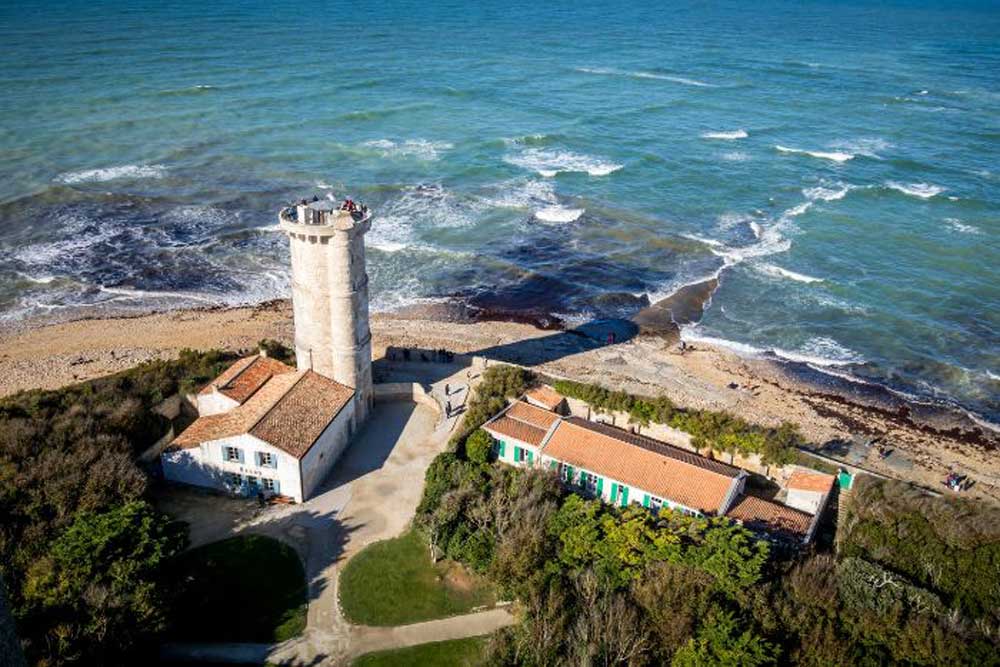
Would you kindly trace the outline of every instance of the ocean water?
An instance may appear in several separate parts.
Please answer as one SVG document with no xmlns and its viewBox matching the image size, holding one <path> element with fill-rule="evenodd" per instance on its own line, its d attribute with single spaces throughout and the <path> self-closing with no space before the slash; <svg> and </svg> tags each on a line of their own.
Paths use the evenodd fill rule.
<svg viewBox="0 0 1000 667">
<path fill-rule="evenodd" d="M 654 8 L 611 2 L 477 4 L 437 0 L 386 3 L 300 2 L 35 1 L 0 5 L 0 318 L 8 322 L 36 316 L 71 317 L 85 309 L 135 311 L 196 305 L 251 303 L 288 295 L 287 241 L 275 230 L 278 206 L 300 196 L 351 196 L 372 205 L 377 217 L 368 239 L 373 310 L 452 299 L 493 311 L 554 316 L 568 324 L 631 314 L 682 287 L 715 276 L 721 280 L 700 321 L 684 328 L 688 340 L 715 340 L 750 354 L 764 351 L 919 396 L 958 404 L 992 421 L 1000 416 L 1000 11 L 994 2 L 678 2 Z"/>
</svg>

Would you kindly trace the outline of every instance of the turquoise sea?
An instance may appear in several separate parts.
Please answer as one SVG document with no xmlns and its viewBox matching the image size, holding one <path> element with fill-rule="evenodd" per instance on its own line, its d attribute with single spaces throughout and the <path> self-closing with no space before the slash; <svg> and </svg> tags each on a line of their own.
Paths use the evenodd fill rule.
<svg viewBox="0 0 1000 667">
<path fill-rule="evenodd" d="M 994 3 L 943 2 L 507 2 L 191 2 L 27 0 L 0 5 L 0 315 L 6 323 L 32 317 L 71 317 L 88 310 L 135 311 L 196 305 L 250 303 L 289 295 L 286 240 L 275 230 L 278 207 L 301 196 L 351 196 L 372 206 L 378 218 L 368 240 L 374 310 L 453 298 L 491 312 L 549 317 L 570 325 L 597 318 L 628 316 L 683 286 L 717 276 L 721 282 L 699 323 L 686 326 L 684 337 L 722 342 L 748 354 L 766 353 L 924 398 L 960 405 L 989 420 L 1000 420 L 1000 8 Z"/>
</svg>

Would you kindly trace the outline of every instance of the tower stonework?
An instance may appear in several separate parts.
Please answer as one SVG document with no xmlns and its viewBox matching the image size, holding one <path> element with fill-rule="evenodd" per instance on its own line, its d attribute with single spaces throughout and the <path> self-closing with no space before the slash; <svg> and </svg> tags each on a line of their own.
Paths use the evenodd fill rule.
<svg viewBox="0 0 1000 667">
<path fill-rule="evenodd" d="M 308 369 L 355 389 L 356 417 L 359 424 L 367 417 L 372 405 L 371 335 L 369 321 L 368 278 L 366 271 L 364 234 L 370 229 L 371 219 L 369 213 L 343 211 L 332 201 L 317 201 L 283 209 L 279 215 L 280 228 L 288 235 L 290 243 L 296 363 L 300 370 Z"/>
</svg>

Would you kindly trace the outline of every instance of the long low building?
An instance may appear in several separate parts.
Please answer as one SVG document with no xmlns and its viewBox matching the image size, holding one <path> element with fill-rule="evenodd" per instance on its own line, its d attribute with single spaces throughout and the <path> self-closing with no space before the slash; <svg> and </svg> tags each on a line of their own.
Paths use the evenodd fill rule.
<svg viewBox="0 0 1000 667">
<path fill-rule="evenodd" d="M 694 452 L 602 423 L 559 414 L 523 400 L 517 400 L 482 426 L 496 440 L 495 451 L 498 460 L 511 465 L 544 467 L 555 471 L 564 482 L 577 492 L 623 507 L 635 503 L 656 511 L 662 507 L 697 516 L 726 516 L 754 530 L 770 536 L 805 542 L 810 541 L 833 485 L 833 477 L 816 473 L 797 473 L 791 477 L 800 489 L 789 488 L 789 505 L 744 493 L 749 473 L 743 469 L 708 458 Z M 547 404 L 558 405 L 548 390 L 543 394 L 549 398 Z"/>
</svg>

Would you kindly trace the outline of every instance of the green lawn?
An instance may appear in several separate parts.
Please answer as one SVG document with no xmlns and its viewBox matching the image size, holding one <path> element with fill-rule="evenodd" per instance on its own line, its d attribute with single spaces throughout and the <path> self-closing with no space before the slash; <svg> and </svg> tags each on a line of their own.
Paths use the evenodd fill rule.
<svg viewBox="0 0 1000 667">
<path fill-rule="evenodd" d="M 361 656 L 352 663 L 352 667 L 409 667 L 417 665 L 421 667 L 463 667 L 479 664 L 486 638 L 480 637 L 429 643 L 401 649 L 371 653 Z"/>
<path fill-rule="evenodd" d="M 236 537 L 206 545 L 182 554 L 173 565 L 170 575 L 181 590 L 173 618 L 172 638 L 185 641 L 244 642 L 263 642 L 282 641 L 301 634 L 305 627 L 307 606 L 305 573 L 299 558 L 291 547 L 268 537 L 251 535 Z"/>
<path fill-rule="evenodd" d="M 475 607 L 495 604 L 494 590 L 485 581 L 454 562 L 431 563 L 427 540 L 419 531 L 411 530 L 399 537 L 371 544 L 349 560 L 340 577 L 340 603 L 346 617 L 353 623 L 378 626 L 394 626 L 466 613 Z"/>
</svg>

